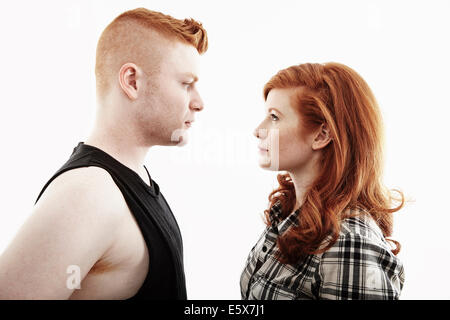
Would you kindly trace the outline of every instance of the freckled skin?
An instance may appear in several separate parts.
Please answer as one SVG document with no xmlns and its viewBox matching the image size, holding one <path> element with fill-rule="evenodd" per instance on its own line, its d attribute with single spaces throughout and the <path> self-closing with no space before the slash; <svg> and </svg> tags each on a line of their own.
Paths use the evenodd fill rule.
<svg viewBox="0 0 450 320">
<path fill-rule="evenodd" d="M 284 171 L 297 170 L 307 165 L 313 155 L 313 151 L 311 145 L 314 134 L 305 134 L 300 117 L 298 113 L 291 104 L 291 97 L 294 93 L 294 89 L 272 89 L 269 93 L 265 104 L 266 108 L 266 117 L 256 129 L 255 132 L 261 129 L 267 130 L 267 136 L 260 136 L 262 145 L 269 147 L 268 153 L 262 156 L 260 160 L 263 168 L 268 168 L 277 151 L 270 148 L 270 135 L 273 135 L 275 130 L 278 130 L 279 142 L 278 146 L 279 164 L 278 171 Z M 272 113 L 275 117 L 271 116 Z"/>
<path fill-rule="evenodd" d="M 203 110 L 203 102 L 195 85 L 195 79 L 185 74 L 191 74 L 198 78 L 200 55 L 195 47 L 189 44 L 164 36 L 157 32 L 150 29 L 144 29 L 135 23 L 119 24 L 111 33 L 111 37 L 117 42 L 125 45 L 118 45 L 113 52 L 106 50 L 103 58 L 97 67 L 97 94 L 99 98 L 99 117 L 108 117 L 111 124 L 107 131 L 116 131 L 121 135 L 131 135 L 133 139 L 138 139 L 140 145 L 146 147 L 157 145 L 176 145 L 179 141 L 172 141 L 172 135 L 176 129 L 188 129 L 184 122 L 195 118 L 195 112 Z M 136 81 L 138 88 L 138 98 L 131 103 L 119 86 L 118 72 L 125 62 L 132 62 L 136 67 Z M 99 47 L 97 56 L 103 51 Z M 116 110 L 111 110 L 114 106 L 118 106 Z M 182 135 L 186 139 L 188 135 Z M 186 83 L 192 84 L 187 87 Z"/>
<path fill-rule="evenodd" d="M 286 171 L 290 176 L 294 184 L 296 196 L 296 208 L 299 208 L 303 201 L 303 197 L 306 191 L 314 181 L 318 174 L 320 159 L 322 152 L 322 148 L 328 143 L 329 137 L 320 135 L 320 128 L 311 132 L 306 131 L 302 122 L 301 116 L 296 110 L 299 106 L 292 106 L 293 95 L 301 92 L 300 88 L 292 88 L 288 89 L 272 89 L 269 93 L 265 104 L 266 110 L 264 119 L 255 130 L 254 135 L 259 139 L 258 144 L 269 151 L 265 153 L 260 153 L 259 164 L 263 169 L 278 171 Z M 276 139 L 278 133 L 278 148 L 274 147 L 274 144 L 270 142 Z"/>
<path fill-rule="evenodd" d="M 194 79 L 186 74 L 191 73 L 198 75 L 198 63 L 199 55 L 194 47 L 181 43 L 176 43 L 173 49 L 169 49 L 165 58 L 161 63 L 160 71 L 157 75 L 148 78 L 148 85 L 146 89 L 146 96 L 144 101 L 137 113 L 136 119 L 138 127 L 142 134 L 155 144 L 162 145 L 175 145 L 179 141 L 171 141 L 172 133 L 178 129 L 187 129 L 185 121 L 196 118 L 194 113 L 203 109 L 203 102 L 196 88 Z"/>
</svg>

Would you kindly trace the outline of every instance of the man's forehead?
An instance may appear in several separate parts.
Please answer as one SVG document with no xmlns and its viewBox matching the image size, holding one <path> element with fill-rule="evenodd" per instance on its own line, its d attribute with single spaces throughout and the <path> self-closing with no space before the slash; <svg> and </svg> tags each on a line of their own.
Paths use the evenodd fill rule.
<svg viewBox="0 0 450 320">
<path fill-rule="evenodd" d="M 194 48 L 192 47 L 195 51 L 193 51 L 187 46 L 175 46 L 167 50 L 167 55 L 162 56 L 161 66 L 164 71 L 169 72 L 177 76 L 188 77 L 193 79 L 197 81 L 199 77 L 199 55 Z"/>
<path fill-rule="evenodd" d="M 178 63 L 196 67 L 198 64 L 200 56 L 196 49 L 191 45 L 184 43 L 180 41 L 174 40 L 172 44 L 168 50 L 169 51 L 168 58 L 172 62 L 176 62 Z"/>
</svg>

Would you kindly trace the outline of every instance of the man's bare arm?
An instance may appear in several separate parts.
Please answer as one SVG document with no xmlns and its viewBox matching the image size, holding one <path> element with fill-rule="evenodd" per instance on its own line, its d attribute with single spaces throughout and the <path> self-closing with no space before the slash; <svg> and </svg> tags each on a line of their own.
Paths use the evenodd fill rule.
<svg viewBox="0 0 450 320">
<path fill-rule="evenodd" d="M 78 267 L 80 272 L 80 279 L 84 278 L 90 269 L 112 245 L 117 229 L 120 224 L 122 208 L 126 205 L 122 195 L 110 176 L 105 170 L 95 167 L 88 167 L 71 170 L 57 177 L 49 186 L 33 209 L 32 213 L 0 257 L 0 299 L 66 299 L 70 297 L 76 287 L 68 279 L 72 274 L 75 278 Z"/>
</svg>

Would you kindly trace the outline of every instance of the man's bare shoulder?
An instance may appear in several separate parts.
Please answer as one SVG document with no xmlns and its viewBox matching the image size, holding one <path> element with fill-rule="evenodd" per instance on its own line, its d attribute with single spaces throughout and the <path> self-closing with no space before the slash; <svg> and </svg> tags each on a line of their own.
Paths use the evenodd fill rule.
<svg viewBox="0 0 450 320">
<path fill-rule="evenodd" d="M 52 299 L 69 298 L 75 288 L 69 288 L 66 284 L 68 266 L 75 265 L 80 269 L 80 279 L 84 278 L 93 266 L 114 245 L 126 211 L 121 209 L 127 206 L 122 195 L 107 171 L 96 167 L 88 167 L 68 171 L 55 178 L 49 185 L 33 209 L 32 213 L 25 222 L 0 258 L 0 298 L 17 299 Z"/>
<path fill-rule="evenodd" d="M 127 210 L 125 199 L 109 173 L 105 169 L 94 166 L 72 169 L 62 173 L 51 182 L 35 206 L 35 210 L 44 209 L 41 207 L 64 207 L 65 211 L 73 210 L 86 212 L 86 214 L 105 214 L 111 218 L 119 218 Z"/>
</svg>

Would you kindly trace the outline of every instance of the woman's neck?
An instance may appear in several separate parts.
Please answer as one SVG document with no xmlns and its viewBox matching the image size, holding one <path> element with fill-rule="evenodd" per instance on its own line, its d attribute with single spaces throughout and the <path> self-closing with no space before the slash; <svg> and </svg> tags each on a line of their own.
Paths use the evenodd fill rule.
<svg viewBox="0 0 450 320">
<path fill-rule="evenodd" d="M 318 170 L 316 164 L 315 166 L 316 161 L 312 161 L 307 165 L 298 169 L 288 171 L 294 185 L 296 198 L 296 202 L 294 206 L 294 211 L 300 208 L 303 204 L 305 200 L 306 194 L 316 179 L 318 174 Z"/>
</svg>

